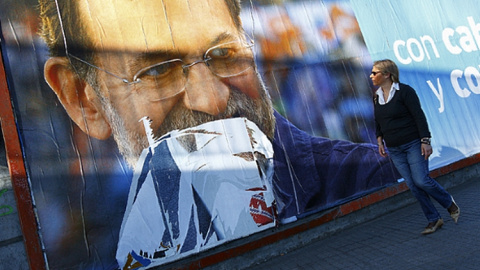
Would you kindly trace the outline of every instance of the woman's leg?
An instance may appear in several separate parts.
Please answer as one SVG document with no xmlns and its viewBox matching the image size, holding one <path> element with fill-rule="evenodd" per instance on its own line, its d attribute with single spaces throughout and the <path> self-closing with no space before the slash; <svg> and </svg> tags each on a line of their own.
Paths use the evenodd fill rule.
<svg viewBox="0 0 480 270">
<path fill-rule="evenodd" d="M 423 155 L 422 157 L 421 150 L 421 143 L 418 141 L 411 145 L 407 151 L 408 161 L 410 168 L 414 184 L 419 188 L 425 191 L 429 195 L 437 201 L 442 207 L 447 208 L 452 205 L 453 200 L 450 194 L 434 179 L 429 176 L 428 159 L 426 161 Z"/>
<path fill-rule="evenodd" d="M 441 217 L 437 210 L 433 204 L 427 192 L 416 185 L 411 168 L 409 157 L 410 155 L 408 151 L 412 143 L 404 145 L 397 147 L 392 147 L 388 148 L 390 156 L 394 164 L 398 171 L 405 180 L 412 193 L 417 200 L 420 204 L 422 210 L 429 223 L 434 222 L 441 218 Z"/>
</svg>

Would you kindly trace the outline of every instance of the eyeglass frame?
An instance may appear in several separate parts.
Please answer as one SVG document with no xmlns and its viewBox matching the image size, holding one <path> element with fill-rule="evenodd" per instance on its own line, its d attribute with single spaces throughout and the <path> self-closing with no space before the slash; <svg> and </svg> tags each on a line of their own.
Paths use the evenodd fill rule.
<svg viewBox="0 0 480 270">
<path fill-rule="evenodd" d="M 178 58 L 168 60 L 153 64 L 143 68 L 136 72 L 131 81 L 116 74 L 107 70 L 97 66 L 72 54 L 67 51 L 66 53 L 67 57 L 70 57 L 87 65 L 96 69 L 104 72 L 123 81 L 125 83 L 129 85 L 136 84 L 142 81 L 137 77 L 143 72 L 157 66 L 164 64 L 173 62 L 178 61 L 185 63 L 182 59 Z M 207 57 L 207 54 L 213 49 L 221 46 L 227 44 L 238 42 L 238 40 L 232 41 L 219 44 L 211 47 L 207 49 L 203 55 L 203 59 L 182 65 L 182 68 L 185 74 L 187 69 L 199 63 L 204 63 L 208 67 L 209 67 L 208 60 L 209 62 L 212 58 Z M 241 74 L 249 69 L 247 69 L 241 72 L 227 76 L 221 76 L 215 73 L 209 68 L 209 70 L 215 75 L 223 78 L 237 76 Z M 249 38 L 250 44 L 247 43 L 245 47 L 248 48 L 252 48 L 255 44 L 253 39 Z"/>
</svg>

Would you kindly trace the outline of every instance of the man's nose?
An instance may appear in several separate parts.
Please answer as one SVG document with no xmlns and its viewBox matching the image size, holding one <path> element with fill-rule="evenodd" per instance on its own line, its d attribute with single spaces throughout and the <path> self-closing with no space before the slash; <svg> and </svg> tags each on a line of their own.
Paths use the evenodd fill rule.
<svg viewBox="0 0 480 270">
<path fill-rule="evenodd" d="M 226 109 L 230 93 L 228 86 L 221 81 L 218 77 L 211 72 L 205 64 L 199 63 L 198 65 L 192 66 L 188 69 L 188 81 L 185 89 L 185 93 L 183 99 L 185 106 L 189 109 L 205 113 L 216 116 L 217 115 L 224 112 Z"/>
</svg>

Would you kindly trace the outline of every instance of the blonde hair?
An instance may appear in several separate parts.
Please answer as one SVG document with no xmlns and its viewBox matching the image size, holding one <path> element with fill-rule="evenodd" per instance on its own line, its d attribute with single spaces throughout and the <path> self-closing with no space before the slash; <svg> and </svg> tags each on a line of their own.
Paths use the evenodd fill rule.
<svg viewBox="0 0 480 270">
<path fill-rule="evenodd" d="M 383 59 L 385 60 L 379 60 L 374 62 L 373 65 L 375 67 L 383 74 L 385 74 L 389 73 L 390 75 L 390 79 L 395 83 L 399 83 L 399 73 L 397 65 L 392 60 L 388 59 Z"/>
</svg>

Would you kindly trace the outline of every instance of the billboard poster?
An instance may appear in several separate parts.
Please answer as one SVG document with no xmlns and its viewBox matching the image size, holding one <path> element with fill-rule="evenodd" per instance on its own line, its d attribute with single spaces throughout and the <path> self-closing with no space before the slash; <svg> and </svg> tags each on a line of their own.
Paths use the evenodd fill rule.
<svg viewBox="0 0 480 270">
<path fill-rule="evenodd" d="M 480 12 L 475 1 L 442 1 L 438 0 L 418 1 L 391 1 L 386 6 L 384 1 L 370 0 L 366 1 L 352 0 L 351 4 L 355 12 L 366 43 L 373 60 L 390 59 L 396 62 L 400 70 L 400 81 L 412 86 L 417 92 L 431 129 L 433 153 L 430 159 L 430 169 L 437 168 L 480 152 L 480 130 L 475 116 L 479 114 L 480 102 L 480 68 L 478 64 L 480 57 Z"/>
<path fill-rule="evenodd" d="M 38 226 L 47 269 L 140 269 L 160 266 L 284 224 L 289 223 L 396 183 L 398 176 L 390 160 L 378 155 L 373 123 L 372 88 L 369 79 L 371 60 L 356 18 L 349 1 L 238 1 L 228 0 L 187 1 L 126 1 L 2 0 L 0 14 L 2 55 Z"/>
</svg>

